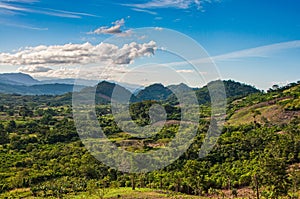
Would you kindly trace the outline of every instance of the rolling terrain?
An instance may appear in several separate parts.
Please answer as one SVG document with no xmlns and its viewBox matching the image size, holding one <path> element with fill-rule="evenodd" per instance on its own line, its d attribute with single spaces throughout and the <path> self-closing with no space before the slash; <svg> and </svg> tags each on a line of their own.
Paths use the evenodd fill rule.
<svg viewBox="0 0 300 199">
<path fill-rule="evenodd" d="M 300 179 L 300 120 L 299 116 L 300 108 L 300 85 L 296 83 L 264 93 L 250 86 L 232 81 L 224 81 L 228 99 L 226 124 L 213 150 L 205 158 L 199 158 L 199 151 L 209 128 L 210 106 L 209 93 L 207 87 L 196 89 L 188 89 L 183 85 L 177 85 L 182 92 L 195 92 L 201 105 L 198 130 L 192 144 L 180 158 L 164 169 L 147 173 L 133 174 L 120 172 L 103 164 L 92 156 L 80 140 L 75 127 L 72 112 L 72 94 L 55 95 L 30 95 L 0 94 L 0 157 L 2 161 L 0 168 L 0 198 L 209 198 L 254 198 L 258 195 L 262 198 L 299 198 Z M 178 131 L 181 110 L 169 89 L 177 89 L 154 84 L 163 93 L 155 92 L 150 92 L 153 88 L 147 87 L 134 96 L 130 108 L 131 119 L 138 125 L 143 126 L 149 124 L 149 109 L 154 104 L 159 104 L 164 107 L 167 113 L 167 122 L 160 131 L 146 139 L 139 139 L 129 132 L 124 132 L 114 121 L 110 105 L 112 91 L 116 86 L 126 95 L 131 95 L 130 91 L 123 87 L 114 83 L 102 82 L 95 88 L 83 88 L 82 93 L 87 89 L 95 89 L 98 102 L 95 108 L 99 124 L 109 140 L 118 147 L 131 152 L 140 153 L 145 153 L 163 148 L 174 138 Z"/>
</svg>

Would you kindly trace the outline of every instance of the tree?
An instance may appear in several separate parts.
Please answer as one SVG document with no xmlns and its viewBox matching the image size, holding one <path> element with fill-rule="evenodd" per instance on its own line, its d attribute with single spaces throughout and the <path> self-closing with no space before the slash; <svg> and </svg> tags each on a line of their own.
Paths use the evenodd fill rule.
<svg viewBox="0 0 300 199">
<path fill-rule="evenodd" d="M 0 105 L 0 112 L 4 112 L 4 106 L 2 105 Z"/>
<path fill-rule="evenodd" d="M 204 191 L 207 192 L 209 188 L 205 177 L 208 173 L 207 164 L 207 162 L 200 162 L 196 160 L 188 160 L 186 164 L 185 164 L 183 168 L 183 172 L 185 176 L 186 180 L 188 184 L 191 188 L 195 194 L 201 195 L 203 190 Z"/>
<path fill-rule="evenodd" d="M 279 197 L 287 194 L 289 189 L 289 183 L 287 170 L 288 166 L 286 162 L 283 157 L 278 157 L 280 153 L 275 149 L 274 150 L 274 145 L 271 145 L 272 149 L 268 148 L 268 150 L 264 152 L 265 156 L 262 163 L 263 168 L 261 176 L 263 180 L 263 183 L 266 187 L 269 192 L 270 197 L 273 198 L 279 198 Z"/>
<path fill-rule="evenodd" d="M 132 190 L 135 190 L 136 186 L 136 182 L 135 177 L 136 179 L 136 175 L 137 174 L 133 173 L 131 175 L 131 182 Z"/>
<path fill-rule="evenodd" d="M 262 113 L 258 110 L 253 110 L 251 111 L 253 114 L 254 124 L 257 124 L 257 116 L 260 116 L 261 114 Z"/>
<path fill-rule="evenodd" d="M 11 133 L 16 130 L 17 126 L 15 121 L 13 120 L 9 121 L 9 122 L 6 128 L 7 133 L 8 132 Z"/>
<path fill-rule="evenodd" d="M 291 199 L 295 199 L 299 198 L 298 191 L 299 193 L 300 187 L 299 189 L 300 185 L 300 165 L 297 164 L 292 166 L 291 167 L 289 170 L 289 178 L 292 184 L 291 191 L 293 193 L 289 194 L 289 195 Z"/>
<path fill-rule="evenodd" d="M 1 123 L 0 125 L 0 145 L 2 145 L 8 143 L 9 143 L 9 138 L 8 134 L 4 129 L 4 127 Z"/>
<path fill-rule="evenodd" d="M 276 91 L 279 90 L 280 86 L 278 85 L 273 85 L 272 88 L 272 90 Z"/>
<path fill-rule="evenodd" d="M 25 106 L 21 106 L 23 107 L 20 107 L 19 112 L 19 116 L 22 116 L 24 120 L 25 118 L 26 117 L 32 117 L 33 115 L 33 111 L 32 111 Z"/>
<path fill-rule="evenodd" d="M 41 119 L 41 123 L 46 125 L 51 123 L 52 119 L 53 121 L 53 116 L 50 114 L 45 114 Z"/>
<path fill-rule="evenodd" d="M 259 180 L 257 174 L 254 174 L 253 177 L 254 187 L 256 195 L 256 198 L 259 199 L 260 199 L 260 194 L 259 190 L 260 186 Z"/>
</svg>

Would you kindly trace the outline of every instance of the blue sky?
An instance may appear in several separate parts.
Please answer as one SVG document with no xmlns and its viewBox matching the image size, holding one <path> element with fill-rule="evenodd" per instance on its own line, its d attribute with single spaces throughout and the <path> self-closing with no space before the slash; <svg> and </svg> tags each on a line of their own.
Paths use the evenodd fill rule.
<svg viewBox="0 0 300 199">
<path fill-rule="evenodd" d="M 44 50 L 53 52 L 66 44 L 78 44 L 77 49 L 86 42 L 91 43 L 91 48 L 96 46 L 101 42 L 112 36 L 123 34 L 122 39 L 133 29 L 144 27 L 161 27 L 175 30 L 187 35 L 196 41 L 213 57 L 223 79 L 233 79 L 251 84 L 261 89 L 266 89 L 276 83 L 283 84 L 299 80 L 300 46 L 300 2 L 293 0 L 277 0 L 272 2 L 264 0 L 177 0 L 147 0 L 125 1 L 88 0 L 82 1 L 67 0 L 63 1 L 53 0 L 0 0 L 0 59 L 0 72 L 7 72 L 22 71 L 39 78 L 45 77 L 56 78 L 71 77 L 76 68 L 83 65 L 83 62 L 59 63 L 53 61 L 40 63 L 29 61 L 22 57 L 23 60 L 17 61 L 16 53 L 23 52 L 26 47 L 46 46 Z M 132 61 L 143 56 L 148 56 L 147 52 L 142 52 L 134 57 Z M 179 60 L 169 58 L 164 57 L 164 61 L 174 62 Z M 37 49 L 29 51 L 30 57 Z M 126 68 L 126 63 L 122 63 L 121 69 Z M 57 45 L 59 48 L 49 48 Z"/>
</svg>

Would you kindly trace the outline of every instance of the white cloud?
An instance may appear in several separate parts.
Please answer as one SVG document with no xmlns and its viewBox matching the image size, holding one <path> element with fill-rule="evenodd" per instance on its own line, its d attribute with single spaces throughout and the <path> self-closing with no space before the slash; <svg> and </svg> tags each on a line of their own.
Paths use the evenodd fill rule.
<svg viewBox="0 0 300 199">
<path fill-rule="evenodd" d="M 49 29 L 47 28 L 41 27 L 37 27 L 29 25 L 23 24 L 14 23 L 12 22 L 0 21 L 0 24 L 3 25 L 13 27 L 19 28 L 33 30 L 42 31 L 46 31 Z"/>
<path fill-rule="evenodd" d="M 265 57 L 272 53 L 278 52 L 284 50 L 292 49 L 296 48 L 300 48 L 300 40 L 297 40 L 293 41 L 278 43 L 258 47 L 234 52 L 216 56 L 211 58 L 217 61 L 229 61 L 233 59 L 247 58 L 254 57 Z"/>
<path fill-rule="evenodd" d="M 51 9 L 47 8 L 36 7 L 30 6 L 32 7 L 27 7 L 23 5 L 16 5 L 10 4 L 10 1 L 6 1 L 6 3 L 3 3 L 3 1 L 0 1 L 0 13 L 4 14 L 9 13 L 13 14 L 28 13 L 34 13 L 39 14 L 52 16 L 66 18 L 82 18 L 82 16 L 96 17 L 100 17 L 92 14 L 80 12 L 74 12 L 62 10 Z M 33 3 L 36 1 L 26 0 L 22 0 L 20 1 L 16 0 L 13 2 L 26 3 Z"/>
<path fill-rule="evenodd" d="M 123 4 L 123 5 L 141 9 L 147 9 L 166 8 L 187 9 L 193 7 L 197 7 L 195 8 L 200 9 L 202 8 L 202 4 L 208 2 L 206 3 L 210 3 L 215 0 L 152 0 L 145 3 L 135 4 Z"/>
<path fill-rule="evenodd" d="M 10 2 L 25 3 L 35 3 L 40 1 L 38 0 L 1 0 L 1 2 Z"/>
<path fill-rule="evenodd" d="M 26 67 L 22 67 L 18 68 L 19 73 L 20 72 L 29 73 L 42 73 L 52 71 L 53 69 L 47 67 L 39 66 L 24 66 Z"/>
<path fill-rule="evenodd" d="M 157 47 L 155 41 L 149 41 L 151 42 L 140 44 L 134 42 L 126 44 L 121 47 L 112 44 L 106 43 L 101 43 L 95 46 L 89 43 L 79 44 L 71 44 L 48 46 L 27 47 L 18 51 L 15 53 L 0 53 L 0 65 L 35 66 L 55 66 L 78 65 L 90 64 L 94 63 L 103 62 L 109 63 L 117 65 L 129 64 L 133 62 L 136 58 L 144 56 L 148 56 L 153 55 Z"/>
<path fill-rule="evenodd" d="M 119 19 L 121 20 L 118 20 L 112 23 L 114 25 L 110 27 L 104 26 L 100 27 L 93 31 L 88 33 L 89 34 L 117 34 L 122 33 L 121 27 L 123 27 L 125 23 L 125 20 L 123 19 Z"/>
<path fill-rule="evenodd" d="M 20 7 L 12 6 L 13 5 L 4 4 L 0 3 L 0 9 L 8 10 L 13 11 L 28 11 L 28 9 Z"/>
<path fill-rule="evenodd" d="M 192 70 L 185 69 L 181 70 L 176 70 L 177 73 L 193 73 L 196 71 Z"/>
<path fill-rule="evenodd" d="M 164 30 L 163 29 L 162 27 L 155 27 L 155 30 L 160 31 Z"/>
<path fill-rule="evenodd" d="M 147 13 L 153 15 L 157 15 L 157 13 L 149 10 L 137 8 L 133 8 L 131 9 L 138 12 L 142 12 Z"/>
<path fill-rule="evenodd" d="M 215 62 L 222 61 L 231 61 L 246 58 L 257 58 L 266 57 L 271 54 L 285 50 L 294 49 L 300 48 L 300 40 L 294 40 L 296 41 L 291 41 L 287 42 L 277 43 L 269 45 L 262 46 L 254 48 L 247 49 L 224 54 L 210 57 L 192 60 L 188 61 L 192 64 L 201 64 L 210 63 L 213 61 L 217 61 Z M 186 62 L 172 62 L 170 63 L 165 63 L 166 65 L 171 66 L 179 66 L 186 65 Z"/>
<path fill-rule="evenodd" d="M 79 73 L 80 73 L 80 77 L 88 78 L 90 74 L 94 73 L 94 71 L 89 71 L 89 73 L 81 71 L 79 68 L 70 68 L 62 67 L 62 68 L 50 70 L 46 72 L 38 72 L 22 71 L 19 69 L 17 69 L 21 72 L 27 73 L 36 78 L 41 77 L 46 78 L 44 77 L 51 78 L 60 78 L 64 79 L 67 78 L 77 78 Z M 36 67 L 38 66 L 33 66 Z"/>
<path fill-rule="evenodd" d="M 37 66 L 30 66 L 31 69 L 26 70 L 27 68 L 28 67 L 22 67 L 17 70 L 20 72 L 26 73 L 36 78 L 41 78 L 39 77 L 48 78 L 63 78 L 61 79 L 70 78 L 80 78 L 94 80 L 114 80 L 121 79 L 123 75 L 128 73 L 131 72 L 129 68 L 125 66 L 112 66 L 100 65 L 98 66 L 84 67 L 80 68 L 76 67 L 73 68 L 69 67 L 63 67 L 52 69 L 48 71 L 43 72 L 43 71 L 40 72 L 32 71 L 39 67 Z M 25 70 L 24 70 L 21 68 L 25 68 Z"/>
</svg>

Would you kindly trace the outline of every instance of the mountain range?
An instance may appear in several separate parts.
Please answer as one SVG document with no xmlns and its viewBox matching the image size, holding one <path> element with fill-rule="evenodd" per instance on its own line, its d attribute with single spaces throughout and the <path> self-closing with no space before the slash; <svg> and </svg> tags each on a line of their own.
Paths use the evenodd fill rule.
<svg viewBox="0 0 300 199">
<path fill-rule="evenodd" d="M 207 85 L 201 88 L 191 88 L 184 84 L 165 86 L 159 83 L 148 86 L 134 94 L 124 87 L 123 87 L 115 83 L 104 81 L 97 85 L 97 88 L 93 87 L 83 88 L 82 92 L 93 90 L 96 94 L 96 103 L 109 103 L 112 99 L 122 101 L 125 99 L 130 99 L 131 102 L 137 102 L 153 100 L 154 101 L 165 101 L 172 104 L 177 104 L 178 100 L 174 92 L 184 96 L 186 94 L 187 97 L 190 92 L 195 92 L 197 98 L 200 104 L 205 104 L 210 103 L 210 92 Z M 257 93 L 261 93 L 261 91 L 252 86 L 229 80 L 223 82 L 228 100 L 233 100 L 247 96 L 251 94 Z M 213 86 L 218 85 L 219 81 L 209 82 L 209 87 L 213 88 Z M 118 95 L 114 96 L 113 95 L 114 92 L 118 92 Z"/>
<path fill-rule="evenodd" d="M 0 74 L 0 92 L 3 93 L 11 94 L 32 95 L 59 95 L 74 91 L 73 90 L 73 84 L 57 83 L 49 83 L 41 81 L 35 79 L 29 75 L 21 73 L 8 73 L 4 74 Z M 79 90 L 80 90 L 86 86 L 79 86 L 75 88 Z"/>
<path fill-rule="evenodd" d="M 203 104 L 209 102 L 210 98 L 208 86 L 205 86 L 201 88 L 191 88 L 185 84 L 165 86 L 159 83 L 153 84 L 146 87 L 140 87 L 135 85 L 113 82 L 103 81 L 97 84 L 97 82 L 93 80 L 82 80 L 76 80 L 77 85 L 78 82 L 84 84 L 81 86 L 76 86 L 77 91 L 81 90 L 85 92 L 96 87 L 96 98 L 98 102 L 105 103 L 110 102 L 115 88 L 123 96 L 131 96 L 131 101 L 139 101 L 150 100 L 175 102 L 176 98 L 173 92 L 186 93 L 194 91 L 200 103 Z M 5 74 L 0 74 L 0 93 L 28 95 L 63 95 L 73 91 L 74 79 L 44 80 L 40 81 L 35 79 L 29 75 L 21 73 L 7 73 Z M 234 99 L 246 96 L 253 93 L 257 93 L 261 91 L 252 86 L 229 80 L 223 82 L 225 86 L 227 97 Z M 217 81 L 208 83 L 209 87 L 218 82 Z"/>
<path fill-rule="evenodd" d="M 18 85 L 27 85 L 27 86 L 31 85 L 40 84 L 40 81 L 39 81 L 35 79 L 29 75 L 21 73 L 3 73 L 5 74 L 0 74 L 0 82 L 1 84 Z"/>
</svg>

